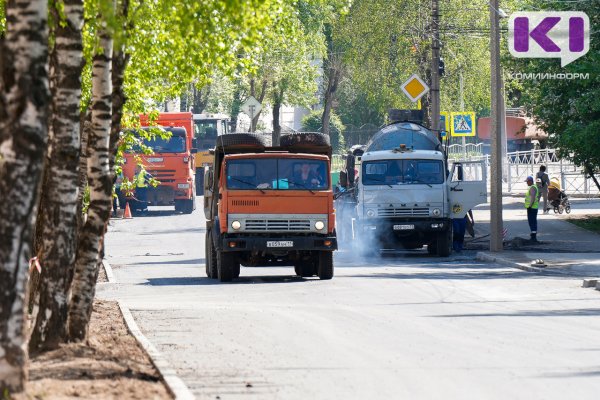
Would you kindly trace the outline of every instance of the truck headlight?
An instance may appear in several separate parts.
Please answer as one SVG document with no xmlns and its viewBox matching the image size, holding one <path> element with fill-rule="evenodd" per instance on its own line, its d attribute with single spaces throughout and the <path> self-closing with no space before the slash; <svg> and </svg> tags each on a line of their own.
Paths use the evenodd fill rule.
<svg viewBox="0 0 600 400">
<path fill-rule="evenodd" d="M 375 215 L 375 211 L 372 209 L 368 209 L 366 212 L 367 217 L 374 217 Z"/>
<path fill-rule="evenodd" d="M 432 215 L 437 217 L 441 215 L 441 210 L 438 208 L 434 208 L 432 211 Z"/>
<path fill-rule="evenodd" d="M 314 225 L 317 230 L 321 230 L 324 229 L 325 225 L 323 221 L 316 221 Z"/>
<path fill-rule="evenodd" d="M 181 184 L 181 183 L 177 185 L 178 189 L 188 189 L 190 188 L 190 184 L 189 183 Z"/>
<path fill-rule="evenodd" d="M 239 230 L 241 228 L 241 224 L 240 221 L 234 220 L 233 222 L 232 220 L 231 227 L 235 230 Z"/>
</svg>

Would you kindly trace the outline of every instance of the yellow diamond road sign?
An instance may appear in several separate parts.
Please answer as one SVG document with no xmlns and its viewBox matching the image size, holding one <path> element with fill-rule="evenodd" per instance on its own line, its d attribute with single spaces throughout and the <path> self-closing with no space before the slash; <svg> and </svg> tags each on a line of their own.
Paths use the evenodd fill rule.
<svg viewBox="0 0 600 400">
<path fill-rule="evenodd" d="M 401 89 L 412 102 L 416 102 L 424 95 L 429 91 L 429 88 L 422 79 L 420 79 L 417 74 L 413 74 L 407 81 L 402 84 Z"/>
</svg>

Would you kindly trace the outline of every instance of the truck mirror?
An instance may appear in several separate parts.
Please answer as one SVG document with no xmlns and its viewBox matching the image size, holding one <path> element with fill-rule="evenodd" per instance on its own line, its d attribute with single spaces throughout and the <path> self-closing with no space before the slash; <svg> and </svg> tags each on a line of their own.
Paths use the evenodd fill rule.
<svg viewBox="0 0 600 400">
<path fill-rule="evenodd" d="M 212 187 L 213 181 L 212 183 L 213 177 L 213 172 L 210 168 L 206 170 L 204 174 L 204 187 L 205 191 L 212 191 Z"/>
<path fill-rule="evenodd" d="M 197 140 L 198 139 L 194 138 L 192 140 L 192 148 L 196 148 L 198 147 L 197 144 Z"/>
</svg>

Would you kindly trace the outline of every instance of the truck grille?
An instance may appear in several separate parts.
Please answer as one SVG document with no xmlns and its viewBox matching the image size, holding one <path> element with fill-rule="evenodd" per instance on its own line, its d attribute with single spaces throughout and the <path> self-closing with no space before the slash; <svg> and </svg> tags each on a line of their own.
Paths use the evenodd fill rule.
<svg viewBox="0 0 600 400">
<path fill-rule="evenodd" d="M 257 206 L 259 205 L 259 201 L 257 200 L 232 200 L 232 205 L 235 206 Z"/>
<path fill-rule="evenodd" d="M 415 208 L 395 208 L 391 207 L 387 208 L 378 208 L 378 217 L 387 217 L 408 216 L 429 216 L 429 208 L 425 207 Z"/>
<path fill-rule="evenodd" d="M 251 220 L 250 219 L 245 221 L 245 231 L 311 231 L 310 219 L 277 220 L 271 219 L 263 220 L 265 219 L 257 220 L 259 219 Z"/>
</svg>

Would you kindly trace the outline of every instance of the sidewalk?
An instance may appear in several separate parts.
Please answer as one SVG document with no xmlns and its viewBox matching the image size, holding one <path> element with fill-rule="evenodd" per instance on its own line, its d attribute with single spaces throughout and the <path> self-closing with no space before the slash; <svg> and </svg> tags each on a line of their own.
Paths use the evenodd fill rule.
<svg viewBox="0 0 600 400">
<path fill-rule="evenodd" d="M 548 272 L 577 277 L 600 277 L 600 235 L 578 227 L 566 219 L 586 215 L 600 215 L 600 201 L 595 200 L 571 199 L 573 211 L 570 215 L 549 213 L 545 215 L 540 213 L 538 217 L 538 236 L 539 244 L 529 243 L 529 228 L 527 223 L 526 212 L 522 203 L 522 199 L 504 197 L 503 202 L 503 214 L 504 226 L 508 231 L 505 241 L 505 250 L 500 253 L 492 253 L 488 251 L 490 230 L 489 217 L 489 205 L 483 205 L 473 210 L 476 223 L 476 239 L 471 242 L 467 236 L 466 248 L 482 249 L 477 255 L 479 260 L 495 262 L 533 272 Z M 547 265 L 541 268 L 531 264 L 539 258 Z"/>
</svg>

